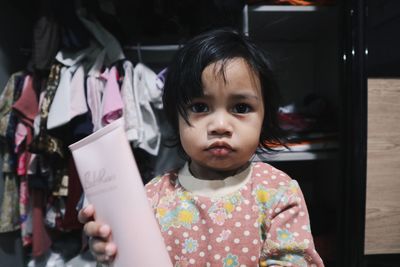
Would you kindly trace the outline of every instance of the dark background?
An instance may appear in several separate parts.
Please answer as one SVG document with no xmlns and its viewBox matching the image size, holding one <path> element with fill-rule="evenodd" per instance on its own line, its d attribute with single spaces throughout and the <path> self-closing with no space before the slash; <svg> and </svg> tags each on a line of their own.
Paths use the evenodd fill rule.
<svg viewBox="0 0 400 267">
<path fill-rule="evenodd" d="M 400 77 L 400 1 L 396 0 L 366 0 L 367 6 L 366 37 L 366 44 L 368 49 L 367 66 L 367 71 L 368 77 Z"/>
</svg>

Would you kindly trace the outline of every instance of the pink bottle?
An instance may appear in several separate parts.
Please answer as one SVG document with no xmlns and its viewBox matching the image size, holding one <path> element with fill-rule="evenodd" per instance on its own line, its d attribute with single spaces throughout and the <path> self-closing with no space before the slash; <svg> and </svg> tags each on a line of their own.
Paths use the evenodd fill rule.
<svg viewBox="0 0 400 267">
<path fill-rule="evenodd" d="M 124 130 L 123 119 L 118 119 L 87 137 L 69 146 L 73 156 L 87 200 L 94 205 L 96 212 L 96 219 L 109 225 L 112 230 L 112 240 L 116 243 L 118 250 L 113 266 L 118 267 L 134 266 L 159 267 L 168 267 L 172 265 L 159 228 L 147 198 L 140 174 Z"/>
</svg>

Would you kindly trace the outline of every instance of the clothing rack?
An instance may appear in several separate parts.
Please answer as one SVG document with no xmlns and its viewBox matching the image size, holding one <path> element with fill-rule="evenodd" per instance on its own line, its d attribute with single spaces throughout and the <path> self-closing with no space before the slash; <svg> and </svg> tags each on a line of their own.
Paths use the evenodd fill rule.
<svg viewBox="0 0 400 267">
<path fill-rule="evenodd" d="M 178 44 L 156 45 L 142 45 L 138 42 L 137 45 L 125 46 L 124 49 L 126 52 L 131 51 L 136 51 L 137 55 L 137 59 L 139 62 L 143 62 L 143 53 L 146 57 L 147 64 L 155 69 L 161 68 L 161 69 L 165 67 L 165 63 L 169 61 L 174 53 L 178 50 L 184 45 Z M 164 63 L 160 66 L 159 62 L 163 62 Z M 155 58 L 154 54 L 158 55 Z"/>
<path fill-rule="evenodd" d="M 136 44 L 138 45 L 130 46 L 123 47 L 127 50 L 133 50 L 152 51 L 175 51 L 179 49 L 183 45 L 173 45 L 175 44 L 169 45 L 140 45 L 140 43 Z"/>
</svg>

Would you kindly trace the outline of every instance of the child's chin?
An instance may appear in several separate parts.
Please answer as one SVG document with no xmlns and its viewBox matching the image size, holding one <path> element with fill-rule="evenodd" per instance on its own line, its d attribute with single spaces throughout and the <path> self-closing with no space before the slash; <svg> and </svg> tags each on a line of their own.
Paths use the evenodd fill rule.
<svg viewBox="0 0 400 267">
<path fill-rule="evenodd" d="M 246 168 L 248 166 L 248 162 L 247 161 L 245 162 L 236 164 L 232 164 L 232 162 L 231 162 L 227 164 L 214 164 L 216 165 L 211 168 L 221 173 L 225 173 L 229 175 L 231 175 L 239 172 Z"/>
</svg>

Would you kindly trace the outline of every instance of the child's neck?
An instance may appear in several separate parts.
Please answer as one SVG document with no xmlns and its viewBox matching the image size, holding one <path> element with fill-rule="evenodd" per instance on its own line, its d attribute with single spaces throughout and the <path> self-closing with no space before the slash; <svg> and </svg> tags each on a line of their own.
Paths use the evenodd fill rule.
<svg viewBox="0 0 400 267">
<path fill-rule="evenodd" d="M 223 180 L 229 177 L 231 177 L 241 172 L 247 168 L 249 166 L 250 162 L 248 162 L 240 167 L 235 169 L 226 171 L 224 170 L 220 170 L 212 169 L 208 168 L 206 169 L 195 164 L 192 164 L 192 162 L 189 162 L 189 170 L 191 174 L 195 177 L 199 179 L 206 180 Z"/>
</svg>

